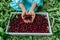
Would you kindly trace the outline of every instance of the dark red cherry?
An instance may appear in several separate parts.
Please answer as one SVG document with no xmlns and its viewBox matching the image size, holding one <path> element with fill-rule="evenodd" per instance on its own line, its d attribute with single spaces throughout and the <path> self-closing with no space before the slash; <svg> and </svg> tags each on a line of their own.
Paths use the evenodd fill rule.
<svg viewBox="0 0 60 40">
<path fill-rule="evenodd" d="M 11 20 L 9 25 L 10 27 L 8 30 L 8 32 L 21 32 L 25 33 L 23 32 L 28 33 L 49 33 L 49 31 L 47 27 L 48 27 L 48 20 L 46 19 L 46 15 L 42 15 L 36 14 L 36 16 L 33 23 L 27 23 L 29 24 L 24 23 L 23 19 L 21 18 L 21 14 L 18 14 L 18 18 L 16 18 L 16 16 L 12 19 L 14 20 Z M 30 19 L 29 20 L 32 18 L 31 15 L 25 15 L 26 19 Z"/>
</svg>

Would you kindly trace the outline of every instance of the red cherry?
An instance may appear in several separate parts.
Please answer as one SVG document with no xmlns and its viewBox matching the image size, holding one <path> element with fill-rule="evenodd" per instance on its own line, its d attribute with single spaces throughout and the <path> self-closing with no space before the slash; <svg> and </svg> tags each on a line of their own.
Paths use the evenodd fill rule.
<svg viewBox="0 0 60 40">
<path fill-rule="evenodd" d="M 32 19 L 31 15 L 25 15 L 25 20 L 31 20 Z"/>
<path fill-rule="evenodd" d="M 42 33 L 48 33 L 50 31 L 46 28 L 48 27 L 48 22 L 46 18 L 45 19 L 46 15 L 38 15 L 37 13 L 33 23 L 27 23 L 29 24 L 24 23 L 24 22 L 21 17 L 21 14 L 18 14 L 18 18 L 14 17 L 13 20 L 11 20 L 9 25 L 10 27 L 8 31 L 9 32 L 30 32 L 37 33 L 35 32 Z M 29 17 L 31 17 L 31 16 L 27 16 L 29 20 Z"/>
<path fill-rule="evenodd" d="M 46 29 L 45 32 L 48 33 L 49 31 L 50 30 Z"/>
</svg>

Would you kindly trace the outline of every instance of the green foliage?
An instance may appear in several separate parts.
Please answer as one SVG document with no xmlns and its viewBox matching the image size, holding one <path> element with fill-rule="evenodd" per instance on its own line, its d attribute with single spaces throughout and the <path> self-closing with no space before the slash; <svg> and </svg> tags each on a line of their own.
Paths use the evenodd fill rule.
<svg viewBox="0 0 60 40">
<path fill-rule="evenodd" d="M 4 37 L 6 40 L 12 40 L 13 39 L 18 40 L 22 39 L 20 40 L 39 40 L 37 39 L 44 40 L 60 40 L 60 0 L 44 0 L 44 5 L 41 10 L 41 7 L 40 10 L 43 11 L 50 13 L 49 14 L 49 16 L 51 24 L 53 35 L 49 37 L 45 36 L 46 37 L 42 37 L 28 36 L 29 37 L 25 36 L 27 37 L 17 36 L 13 36 L 7 35 L 5 34 L 6 24 L 8 19 L 10 15 L 10 12 L 18 12 L 16 11 L 10 7 L 9 2 L 10 4 L 11 0 L 0 0 L 0 40 L 3 40 Z M 16 17 L 17 17 L 17 16 L 16 15 Z"/>
<path fill-rule="evenodd" d="M 0 27 L 0 32 L 4 32 L 2 27 Z"/>
<path fill-rule="evenodd" d="M 0 40 L 3 40 L 3 37 L 0 36 Z"/>
</svg>

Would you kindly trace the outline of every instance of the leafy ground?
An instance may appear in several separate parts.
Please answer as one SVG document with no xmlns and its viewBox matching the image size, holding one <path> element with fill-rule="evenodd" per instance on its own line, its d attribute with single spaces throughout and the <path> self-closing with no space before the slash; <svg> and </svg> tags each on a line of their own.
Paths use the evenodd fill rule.
<svg viewBox="0 0 60 40">
<path fill-rule="evenodd" d="M 44 6 L 39 9 L 39 11 L 42 11 L 50 13 L 49 14 L 49 16 L 51 24 L 53 35 L 51 36 L 40 36 L 42 37 L 38 36 L 13 36 L 5 34 L 6 24 L 9 17 L 11 11 L 16 12 L 18 11 L 16 11 L 9 6 L 9 2 L 10 4 L 11 0 L 0 0 L 0 40 L 60 40 L 60 13 L 59 15 L 60 11 L 60 0 L 44 0 Z"/>
</svg>

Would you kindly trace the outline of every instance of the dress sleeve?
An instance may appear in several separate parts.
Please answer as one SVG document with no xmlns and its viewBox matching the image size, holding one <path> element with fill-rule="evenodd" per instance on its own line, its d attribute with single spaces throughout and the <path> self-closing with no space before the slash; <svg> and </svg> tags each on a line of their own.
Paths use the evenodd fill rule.
<svg viewBox="0 0 60 40">
<path fill-rule="evenodd" d="M 37 3 L 37 6 L 43 6 L 43 0 L 35 0 L 33 1 Z"/>
<path fill-rule="evenodd" d="M 22 0 L 12 0 L 12 2 L 10 2 L 10 6 L 16 10 L 20 10 L 20 7 L 17 5 L 19 4 L 24 1 Z"/>
</svg>

